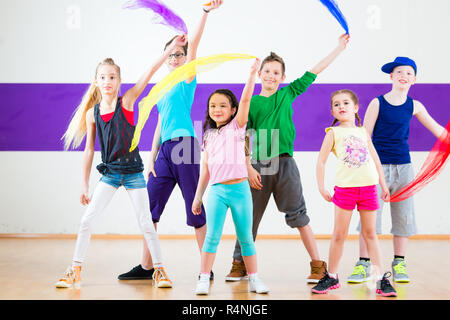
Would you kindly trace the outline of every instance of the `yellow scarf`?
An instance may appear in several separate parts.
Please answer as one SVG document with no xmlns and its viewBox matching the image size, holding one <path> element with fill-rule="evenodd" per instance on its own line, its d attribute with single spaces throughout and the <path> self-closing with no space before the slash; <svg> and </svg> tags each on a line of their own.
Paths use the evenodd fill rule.
<svg viewBox="0 0 450 320">
<path fill-rule="evenodd" d="M 231 54 L 220 54 L 198 58 L 178 68 L 173 71 L 154 86 L 146 97 L 141 100 L 139 104 L 139 115 L 138 120 L 130 149 L 130 152 L 136 148 L 140 140 L 141 132 L 148 118 L 153 107 L 174 85 L 191 77 L 201 72 L 206 72 L 227 61 L 239 59 L 252 59 L 257 57 L 245 54 Z"/>
</svg>

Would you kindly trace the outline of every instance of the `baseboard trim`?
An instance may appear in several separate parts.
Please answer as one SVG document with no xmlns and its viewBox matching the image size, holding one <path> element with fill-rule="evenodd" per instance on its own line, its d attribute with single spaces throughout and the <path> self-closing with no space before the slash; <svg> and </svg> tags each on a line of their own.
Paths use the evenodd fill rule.
<svg viewBox="0 0 450 320">
<path fill-rule="evenodd" d="M 76 239 L 77 235 L 75 234 L 46 234 L 24 233 L 0 233 L 0 239 L 14 238 L 29 239 Z M 120 239 L 142 239 L 142 235 L 134 234 L 93 234 L 91 238 L 94 239 L 109 239 L 113 240 Z M 408 238 L 411 240 L 450 240 L 450 234 L 418 234 Z M 257 236 L 257 239 L 278 240 L 298 240 L 301 235 L 289 234 L 291 235 L 271 234 L 263 234 Z M 159 234 L 159 239 L 170 240 L 195 239 L 195 234 Z M 330 234 L 316 234 L 314 239 L 323 240 L 329 240 L 333 236 Z M 380 240 L 391 239 L 394 237 L 390 234 L 377 235 Z M 233 240 L 236 239 L 236 235 L 222 235 L 222 239 L 229 239 Z M 349 240 L 358 240 L 358 234 L 351 234 L 346 238 Z"/>
</svg>

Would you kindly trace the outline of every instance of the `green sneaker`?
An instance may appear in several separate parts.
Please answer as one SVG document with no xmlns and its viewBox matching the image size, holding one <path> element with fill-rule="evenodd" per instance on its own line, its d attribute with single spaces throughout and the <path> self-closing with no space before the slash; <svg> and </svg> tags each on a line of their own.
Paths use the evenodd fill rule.
<svg viewBox="0 0 450 320">
<path fill-rule="evenodd" d="M 405 283 L 409 283 L 410 281 L 409 277 L 406 272 L 406 263 L 404 259 L 399 258 L 395 258 L 392 263 L 393 277 L 394 282 Z"/>
<path fill-rule="evenodd" d="M 370 275 L 369 268 L 370 270 L 371 265 L 370 261 L 359 260 L 356 264 L 352 273 L 347 279 L 348 284 L 349 283 L 361 283 L 367 281 Z"/>
</svg>

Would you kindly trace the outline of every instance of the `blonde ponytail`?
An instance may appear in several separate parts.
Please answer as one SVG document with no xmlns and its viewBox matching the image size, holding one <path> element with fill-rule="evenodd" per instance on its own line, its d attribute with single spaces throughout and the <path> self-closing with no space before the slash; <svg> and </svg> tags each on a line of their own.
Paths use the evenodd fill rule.
<svg viewBox="0 0 450 320">
<path fill-rule="evenodd" d="M 87 131 L 86 116 L 87 111 L 92 108 L 101 101 L 101 92 L 93 81 L 85 93 L 80 104 L 76 109 L 74 113 L 66 131 L 61 139 L 64 139 L 64 150 L 68 150 L 72 144 L 73 149 L 79 147 L 83 140 L 85 136 Z M 106 64 L 115 66 L 118 72 L 119 77 L 120 79 L 120 69 L 114 62 L 112 58 L 105 58 L 102 62 L 98 64 L 95 74 L 95 79 L 97 76 L 97 71 L 100 65 Z"/>
<path fill-rule="evenodd" d="M 83 140 L 85 136 L 87 131 L 86 118 L 86 114 L 88 110 L 92 108 L 101 101 L 101 95 L 100 91 L 96 85 L 93 82 L 85 93 L 80 104 L 76 109 L 65 133 L 62 138 L 64 141 L 64 149 L 68 150 L 72 144 L 73 149 L 79 147 Z"/>
</svg>

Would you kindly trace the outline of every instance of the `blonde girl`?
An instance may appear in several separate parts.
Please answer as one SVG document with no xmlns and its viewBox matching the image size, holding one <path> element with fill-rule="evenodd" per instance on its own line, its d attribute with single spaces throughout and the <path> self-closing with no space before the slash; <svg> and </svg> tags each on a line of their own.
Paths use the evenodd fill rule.
<svg viewBox="0 0 450 320">
<path fill-rule="evenodd" d="M 159 240 L 151 220 L 148 195 L 146 191 L 146 183 L 142 172 L 144 167 L 137 147 L 131 154 L 129 150 L 135 128 L 133 121 L 134 103 L 142 92 L 153 75 L 167 58 L 171 49 L 176 45 L 184 45 L 186 36 L 179 36 L 173 43 L 141 77 L 135 85 L 122 96 L 118 96 L 121 83 L 120 69 L 110 57 L 97 65 L 94 81 L 86 92 L 71 121 L 63 137 L 66 151 L 69 147 L 78 148 L 86 135 L 86 140 L 82 168 L 82 188 L 80 196 L 81 204 L 88 207 L 81 220 L 74 253 L 71 266 L 67 268 L 65 275 L 54 285 L 58 288 L 79 287 L 81 283 L 81 269 L 90 240 L 94 220 L 105 208 L 118 188 L 123 185 L 126 189 L 132 203 L 140 227 L 155 262 L 155 272 L 153 278 L 157 287 L 171 287 L 172 283 L 166 274 L 162 262 L 161 250 Z M 97 167 L 102 176 L 92 195 L 89 195 L 89 180 L 93 159 L 96 133 L 98 135 L 102 161 Z"/>
</svg>

